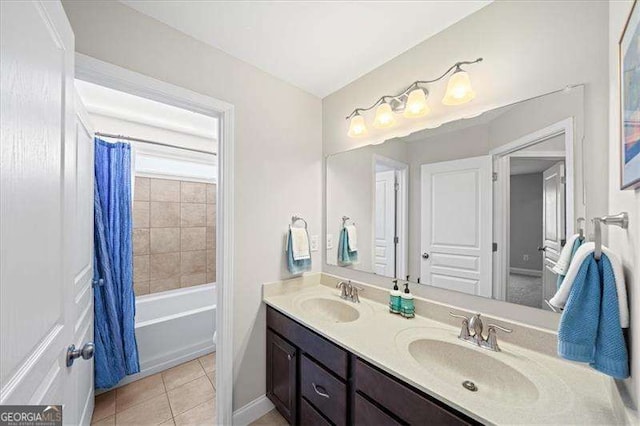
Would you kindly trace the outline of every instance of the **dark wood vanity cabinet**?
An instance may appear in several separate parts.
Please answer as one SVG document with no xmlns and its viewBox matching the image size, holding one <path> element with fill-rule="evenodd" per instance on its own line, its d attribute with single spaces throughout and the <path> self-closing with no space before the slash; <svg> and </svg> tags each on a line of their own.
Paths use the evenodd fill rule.
<svg viewBox="0 0 640 426">
<path fill-rule="evenodd" d="M 362 360 L 274 309 L 267 306 L 267 396 L 290 424 L 307 426 L 350 425 L 368 426 L 385 425 L 462 425 L 477 424 L 473 420 Z"/>
</svg>

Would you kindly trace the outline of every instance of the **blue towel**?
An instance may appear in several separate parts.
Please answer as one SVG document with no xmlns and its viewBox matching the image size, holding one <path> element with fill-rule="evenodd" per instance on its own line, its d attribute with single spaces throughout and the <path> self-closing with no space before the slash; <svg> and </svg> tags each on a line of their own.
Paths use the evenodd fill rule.
<svg viewBox="0 0 640 426">
<path fill-rule="evenodd" d="M 618 379 L 629 378 L 629 369 L 628 354 L 620 322 L 617 290 L 612 266 L 607 256 L 603 253 L 599 262 L 590 254 L 582 264 L 575 279 L 561 318 L 558 334 L 558 355 L 569 360 L 589 363 L 592 368 Z"/>
<path fill-rule="evenodd" d="M 292 274 L 300 274 L 311 269 L 312 264 L 311 262 L 311 258 L 298 260 L 295 260 L 293 256 L 292 240 L 291 229 L 288 232 L 287 251 L 286 249 L 287 265 L 288 271 Z"/>
<path fill-rule="evenodd" d="M 338 248 L 338 262 L 340 266 L 346 266 L 351 265 L 357 262 L 358 258 L 358 251 L 349 251 L 349 237 L 346 228 L 343 228 L 340 233 Z"/>
<path fill-rule="evenodd" d="M 576 238 L 573 244 L 572 251 L 571 249 L 570 261 L 574 256 L 577 251 L 584 241 L 584 239 Z M 559 274 L 557 278 L 557 289 L 559 289 L 565 277 L 565 275 L 561 275 Z"/>
</svg>

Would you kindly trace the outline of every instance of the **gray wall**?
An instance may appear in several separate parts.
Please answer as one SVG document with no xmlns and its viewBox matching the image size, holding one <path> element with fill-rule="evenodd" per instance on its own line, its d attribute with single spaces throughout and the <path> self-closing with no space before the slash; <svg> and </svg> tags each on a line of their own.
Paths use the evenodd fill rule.
<svg viewBox="0 0 640 426">
<path fill-rule="evenodd" d="M 534 173 L 530 174 L 512 175 L 510 179 L 510 267 L 542 271 L 542 255 L 536 248 L 542 244 L 543 222 L 543 173 Z M 529 260 L 524 262 L 523 255 L 529 255 Z"/>
<path fill-rule="evenodd" d="M 633 2 L 629 1 L 619 1 L 609 3 L 609 86 L 610 93 L 609 106 L 609 135 L 608 142 L 609 164 L 609 198 L 608 213 L 614 214 L 624 211 L 628 212 L 630 220 L 629 229 L 625 230 L 615 227 L 609 227 L 609 246 L 621 256 L 624 267 L 627 286 L 631 319 L 631 324 L 629 336 L 629 346 L 631 357 L 631 377 L 622 383 L 622 387 L 628 391 L 637 408 L 640 404 L 640 190 L 620 190 L 620 143 L 618 71 L 618 43 Z"/>
<path fill-rule="evenodd" d="M 86 2 L 64 1 L 64 6 L 76 36 L 76 48 L 80 53 L 234 104 L 235 108 L 235 184 L 235 246 L 233 255 L 235 282 L 224 284 L 234 286 L 234 410 L 265 394 L 265 346 L 266 342 L 265 311 L 261 301 L 261 283 L 289 277 L 284 267 L 283 236 L 293 214 L 300 214 L 308 221 L 310 234 L 320 234 L 321 200 L 321 125 L 322 105 L 319 99 L 252 66 L 117 2 Z M 314 271 L 320 271 L 320 256 L 318 252 L 312 254 Z"/>
</svg>

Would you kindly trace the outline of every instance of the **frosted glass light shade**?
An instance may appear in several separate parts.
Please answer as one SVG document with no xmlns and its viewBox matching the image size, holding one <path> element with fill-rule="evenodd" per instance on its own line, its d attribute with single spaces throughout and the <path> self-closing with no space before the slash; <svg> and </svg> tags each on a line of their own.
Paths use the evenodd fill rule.
<svg viewBox="0 0 640 426">
<path fill-rule="evenodd" d="M 380 129 L 385 128 L 392 127 L 396 123 L 396 119 L 391 107 L 388 103 L 385 102 L 377 107 L 373 125 L 373 127 Z"/>
<path fill-rule="evenodd" d="M 424 90 L 418 88 L 410 92 L 407 99 L 405 108 L 403 116 L 407 118 L 414 118 L 421 117 L 426 115 L 430 112 L 430 108 L 427 104 L 426 97 Z"/>
<path fill-rule="evenodd" d="M 462 70 L 459 70 L 452 74 L 448 82 L 446 93 L 442 101 L 444 105 L 460 105 L 468 102 L 475 98 L 476 94 L 472 88 L 470 79 L 468 73 Z"/>
<path fill-rule="evenodd" d="M 358 137 L 365 136 L 367 133 L 367 131 L 364 119 L 365 118 L 358 114 L 351 118 L 350 124 L 348 132 L 348 136 L 353 138 Z"/>
</svg>

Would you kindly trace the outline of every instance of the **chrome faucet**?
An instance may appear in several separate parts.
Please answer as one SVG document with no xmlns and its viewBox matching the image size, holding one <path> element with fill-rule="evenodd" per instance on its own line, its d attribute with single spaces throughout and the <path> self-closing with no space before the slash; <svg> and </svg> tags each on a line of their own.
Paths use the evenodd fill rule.
<svg viewBox="0 0 640 426">
<path fill-rule="evenodd" d="M 501 351 L 498 345 L 497 338 L 497 329 L 510 334 L 513 330 L 494 324 L 488 324 L 488 334 L 486 340 L 483 336 L 483 324 L 479 312 L 470 318 L 450 312 L 451 317 L 463 319 L 460 333 L 458 337 L 459 339 L 469 343 L 474 344 L 482 348 L 494 351 Z"/>
<path fill-rule="evenodd" d="M 335 287 L 341 289 L 341 293 L 340 297 L 345 300 L 349 300 L 355 303 L 360 303 L 359 296 L 359 292 L 364 290 L 363 288 L 353 285 L 349 279 L 348 282 L 340 281 Z"/>
</svg>

